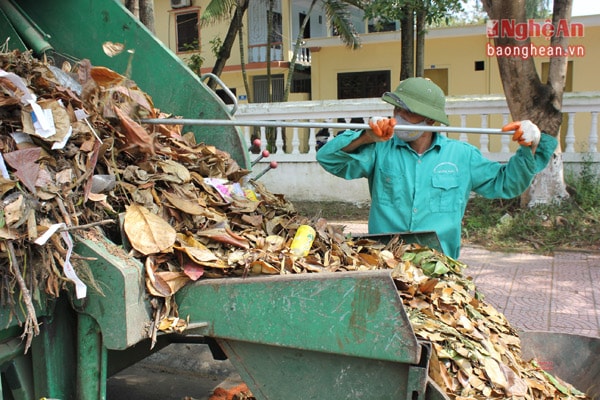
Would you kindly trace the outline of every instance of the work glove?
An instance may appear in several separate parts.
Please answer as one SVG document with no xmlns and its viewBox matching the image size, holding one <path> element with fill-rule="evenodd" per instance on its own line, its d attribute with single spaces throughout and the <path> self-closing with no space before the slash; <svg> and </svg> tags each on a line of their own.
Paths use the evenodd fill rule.
<svg viewBox="0 0 600 400">
<path fill-rule="evenodd" d="M 396 120 L 394 118 L 376 117 L 371 117 L 368 123 L 371 129 L 375 134 L 378 137 L 385 141 L 391 138 L 394 134 L 394 128 L 396 124 Z"/>
<path fill-rule="evenodd" d="M 515 132 L 513 135 L 512 140 L 517 142 L 523 146 L 531 146 L 535 148 L 539 144 L 541 133 L 538 127 L 533 123 L 529 120 L 525 120 L 519 121 L 512 122 L 506 125 L 502 128 L 502 131 L 510 131 L 514 130 Z"/>
</svg>

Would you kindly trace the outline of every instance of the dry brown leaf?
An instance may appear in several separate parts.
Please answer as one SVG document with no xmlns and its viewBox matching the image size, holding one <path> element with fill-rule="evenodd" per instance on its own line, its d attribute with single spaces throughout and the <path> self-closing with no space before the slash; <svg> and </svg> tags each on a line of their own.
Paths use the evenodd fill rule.
<svg viewBox="0 0 600 400">
<path fill-rule="evenodd" d="M 100 66 L 91 67 L 90 74 L 92 78 L 99 86 L 103 87 L 107 87 L 114 86 L 126 80 L 125 77 L 108 68 Z"/>
<path fill-rule="evenodd" d="M 487 376 L 494 385 L 503 388 L 501 389 L 506 389 L 508 384 L 506 375 L 505 375 L 503 370 L 500 366 L 498 362 L 492 358 L 488 357 L 481 357 L 480 360 L 482 362 L 485 372 Z"/>
<path fill-rule="evenodd" d="M 15 169 L 14 175 L 29 189 L 31 193 L 36 193 L 35 183 L 38 177 L 40 167 L 37 162 L 41 154 L 41 147 L 32 147 L 3 154 L 4 159 L 8 165 Z"/>
<path fill-rule="evenodd" d="M 152 296 L 163 297 L 169 297 L 173 294 L 169 285 L 162 279 L 158 276 L 155 276 L 154 272 L 148 273 L 147 271 L 146 280 L 146 287 Z"/>
<path fill-rule="evenodd" d="M 528 387 L 526 382 L 522 379 L 511 369 L 507 366 L 502 363 L 499 365 L 507 378 L 507 382 L 506 393 L 509 396 L 526 396 L 528 392 Z"/>
<path fill-rule="evenodd" d="M 358 257 L 359 258 L 361 263 L 369 265 L 377 266 L 379 258 L 376 255 L 364 253 L 360 253 L 359 252 Z"/>
<path fill-rule="evenodd" d="M 184 245 L 179 246 L 175 245 L 173 248 L 186 254 L 190 259 L 192 261 L 198 264 L 201 264 L 205 262 L 210 262 L 217 261 L 218 258 L 212 251 L 205 247 L 203 248 Z"/>
<path fill-rule="evenodd" d="M 121 43 L 116 43 L 109 41 L 107 41 L 103 43 L 102 47 L 105 54 L 110 57 L 113 57 L 119 54 L 125 49 L 125 45 Z"/>
<path fill-rule="evenodd" d="M 254 274 L 279 274 L 280 270 L 277 268 L 262 260 L 254 260 L 250 265 L 250 271 Z"/>
<path fill-rule="evenodd" d="M 4 196 L 4 195 L 15 187 L 16 183 L 16 181 L 4 178 L 0 176 L 0 196 Z"/>
<path fill-rule="evenodd" d="M 178 196 L 165 191 L 163 191 L 162 194 L 168 201 L 172 206 L 188 214 L 193 215 L 202 215 L 206 214 L 206 208 L 201 205 L 196 201 L 182 198 Z"/>
<path fill-rule="evenodd" d="M 178 183 L 186 183 L 191 180 L 191 176 L 189 171 L 186 167 L 179 163 L 175 161 L 171 160 L 162 160 L 158 162 L 158 166 L 162 169 L 164 173 L 171 175 L 177 178 Z"/>
<path fill-rule="evenodd" d="M 198 231 L 197 234 L 198 236 L 205 237 L 217 242 L 231 245 L 246 249 L 250 249 L 250 244 L 247 239 L 236 234 L 223 223 L 218 223 L 215 227 Z"/>
<path fill-rule="evenodd" d="M 4 203 L 8 203 L 4 207 L 4 221 L 7 226 L 13 225 L 23 217 L 24 199 L 23 195 L 19 194 L 8 202 L 6 198 Z"/>
<path fill-rule="evenodd" d="M 180 289 L 190 282 L 190 278 L 183 272 L 163 271 L 165 272 L 155 272 L 155 277 L 160 279 L 168 285 L 170 289 L 172 294 L 176 293 Z"/>
<path fill-rule="evenodd" d="M 1 227 L 0 230 L 0 238 L 2 239 L 13 240 L 17 238 L 17 231 L 10 229 L 5 228 L 7 227 Z"/>
<path fill-rule="evenodd" d="M 42 138 L 44 141 L 51 142 L 62 142 L 72 132 L 71 121 L 66 109 L 57 100 L 51 99 L 49 100 L 39 100 L 38 104 L 42 109 L 47 110 L 45 109 L 51 110 L 54 127 L 56 132 L 52 135 L 48 137 Z M 31 135 L 39 136 L 36 132 L 31 115 L 30 109 L 25 107 L 22 111 L 23 132 L 27 133 Z"/>
<path fill-rule="evenodd" d="M 130 242 L 132 247 L 144 255 L 163 252 L 171 248 L 175 242 L 176 236 L 176 231 L 162 218 L 152 213 L 144 207 L 136 204 L 128 206 L 125 214 L 124 225 L 124 229 Z"/>
<path fill-rule="evenodd" d="M 285 247 L 285 243 L 286 241 L 284 237 L 277 235 L 269 235 L 265 238 L 264 243 L 264 247 L 260 247 L 264 250 L 268 252 L 277 252 L 282 251 Z"/>
<path fill-rule="evenodd" d="M 120 108 L 115 106 L 114 110 L 121 123 L 122 131 L 126 138 L 126 144 L 122 149 L 122 151 L 134 150 L 147 155 L 155 155 L 155 138 L 148 133 L 145 128 L 140 125 L 120 110 Z"/>
<path fill-rule="evenodd" d="M 177 317 L 167 317 L 162 319 L 159 323 L 158 330 L 163 331 L 168 333 L 177 332 L 181 333 L 186 329 L 188 325 L 187 321 Z"/>
<path fill-rule="evenodd" d="M 430 307 L 430 303 L 425 300 L 425 299 L 418 297 L 419 298 L 415 298 L 407 303 L 413 308 L 419 310 L 425 309 Z"/>
</svg>

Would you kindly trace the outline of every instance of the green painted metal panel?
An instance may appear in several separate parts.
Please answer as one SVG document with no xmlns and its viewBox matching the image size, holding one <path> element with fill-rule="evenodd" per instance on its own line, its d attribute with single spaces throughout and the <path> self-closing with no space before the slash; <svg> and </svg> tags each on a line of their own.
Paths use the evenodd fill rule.
<svg viewBox="0 0 600 400">
<path fill-rule="evenodd" d="M 449 400 L 450 398 L 433 380 L 429 379 L 426 390 L 426 397 L 425 395 L 426 400 Z"/>
<path fill-rule="evenodd" d="M 21 39 L 20 36 L 14 28 L 12 24 L 8 19 L 2 8 L 0 8 L 0 39 L 2 43 L 8 42 L 10 48 L 15 50 L 24 51 L 28 50 L 26 46 Z"/>
<path fill-rule="evenodd" d="M 0 344 L 0 366 L 20 355 L 24 354 L 24 343 L 19 339 L 14 338 L 9 340 L 3 340 Z"/>
<path fill-rule="evenodd" d="M 0 343 L 0 400 L 6 399 L 19 400 L 28 400 L 34 398 L 31 369 L 31 356 L 24 354 L 24 342 L 18 338 Z"/>
<path fill-rule="evenodd" d="M 11 399 L 16 400 L 29 400 L 33 398 L 33 388 L 31 372 L 31 361 L 28 357 L 20 356 L 12 360 L 8 366 L 3 367 L 3 374 L 9 390 L 12 396 Z"/>
<path fill-rule="evenodd" d="M 207 321 L 209 325 L 204 332 L 207 336 L 329 353 L 414 364 L 420 359 L 420 347 L 417 341 L 389 272 L 383 271 L 366 272 L 292 275 L 270 277 L 234 278 L 203 281 L 181 289 L 176 295 L 181 318 L 190 317 L 190 323 Z"/>
<path fill-rule="evenodd" d="M 535 358 L 545 370 L 571 384 L 577 389 L 584 392 L 592 399 L 600 399 L 600 337 L 590 337 L 572 334 L 554 332 L 524 331 L 519 333 L 521 341 L 522 358 L 527 360 Z"/>
<path fill-rule="evenodd" d="M 229 110 L 216 94 L 211 90 L 174 54 L 165 46 L 116 0 L 54 0 L 50 1 L 28 0 L 19 0 L 15 2 L 40 33 L 52 47 L 46 54 L 58 61 L 65 57 L 69 59 L 89 59 L 95 66 L 105 66 L 134 80 L 140 88 L 151 96 L 156 107 L 167 113 L 172 113 L 186 118 L 217 119 L 230 119 Z M 185 131 L 193 131 L 199 140 L 230 153 L 242 168 L 250 168 L 247 146 L 239 129 L 234 127 L 197 127 L 186 127 Z M 134 53 L 125 52 L 111 58 L 104 53 L 102 46 L 107 41 L 123 44 Z M 0 0 L 0 5 L 11 4 L 9 0 Z"/>
<path fill-rule="evenodd" d="M 148 337 L 147 329 L 152 318 L 152 311 L 146 292 L 143 267 L 139 261 L 129 256 L 121 249 L 105 238 L 99 237 L 94 241 L 78 238 L 74 251 L 84 257 L 90 257 L 96 259 L 88 262 L 96 283 L 104 293 L 100 293 L 88 286 L 88 296 L 80 301 L 74 301 L 77 311 L 92 316 L 98 324 L 102 333 L 103 344 L 107 349 L 116 350 L 123 350 L 141 341 Z"/>
<path fill-rule="evenodd" d="M 79 314 L 77 329 L 78 333 L 77 348 L 77 366 L 76 370 L 77 382 L 77 400 L 94 400 L 106 398 L 106 391 L 107 351 L 102 342 L 102 334 L 97 324 L 93 318 L 84 314 Z"/>
<path fill-rule="evenodd" d="M 72 395 L 75 386 L 74 381 L 74 373 L 76 369 L 75 352 L 76 334 L 75 329 L 77 317 L 66 297 L 61 297 L 52 303 L 50 316 L 40 318 L 40 334 L 33 338 L 32 344 L 29 354 L 32 359 L 32 371 L 36 398 L 46 397 L 66 400 L 75 399 Z"/>
<path fill-rule="evenodd" d="M 27 16 L 23 13 L 21 11 L 17 5 L 7 0 L 2 0 L 0 4 L 5 15 L 10 22 L 10 24 L 18 34 L 24 43 L 37 54 L 43 54 L 47 51 L 51 50 L 52 46 L 48 43 L 32 21 L 28 20 Z"/>
<path fill-rule="evenodd" d="M 333 355 L 325 353 L 235 341 L 219 341 L 242 378 L 247 383 L 255 397 L 260 400 L 323 400 L 356 400 L 360 399 L 373 400 L 417 399 L 408 389 L 409 365 L 387 361 L 368 359 L 357 357 Z"/>
</svg>

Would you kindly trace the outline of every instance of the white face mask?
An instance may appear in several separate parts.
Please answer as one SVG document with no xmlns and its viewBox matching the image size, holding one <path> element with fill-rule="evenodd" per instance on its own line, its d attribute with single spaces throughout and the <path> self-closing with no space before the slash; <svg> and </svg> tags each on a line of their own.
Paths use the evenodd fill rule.
<svg viewBox="0 0 600 400">
<path fill-rule="evenodd" d="M 406 142 L 411 142 L 419 138 L 423 135 L 424 131 L 417 130 L 417 127 L 422 126 L 427 126 L 426 119 L 418 123 L 411 123 L 402 118 L 400 115 L 395 115 L 396 123 L 398 125 L 407 125 L 414 126 L 415 130 L 408 131 L 398 130 L 395 131 L 395 135 L 400 139 Z"/>
</svg>

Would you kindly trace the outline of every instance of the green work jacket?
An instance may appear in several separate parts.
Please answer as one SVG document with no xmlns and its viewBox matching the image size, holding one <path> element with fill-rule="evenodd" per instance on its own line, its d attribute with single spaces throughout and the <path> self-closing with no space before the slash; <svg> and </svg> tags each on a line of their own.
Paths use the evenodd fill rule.
<svg viewBox="0 0 600 400">
<path fill-rule="evenodd" d="M 445 254 L 456 259 L 460 253 L 460 245 L 462 220 L 470 194 L 474 192 L 487 198 L 514 198 L 523 193 L 531 183 L 534 176 L 547 165 L 557 145 L 557 139 L 544 133 L 534 156 L 529 147 L 520 146 L 507 163 L 499 163 L 485 158 L 477 148 L 470 144 L 435 134 L 432 146 L 420 156 L 405 142 L 395 137 L 387 141 L 365 145 L 350 153 L 341 150 L 360 135 L 361 131 L 349 130 L 341 133 L 317 151 L 317 160 L 323 168 L 334 175 L 346 179 L 367 178 L 371 199 L 369 219 L 369 234 L 436 231 Z"/>
</svg>

